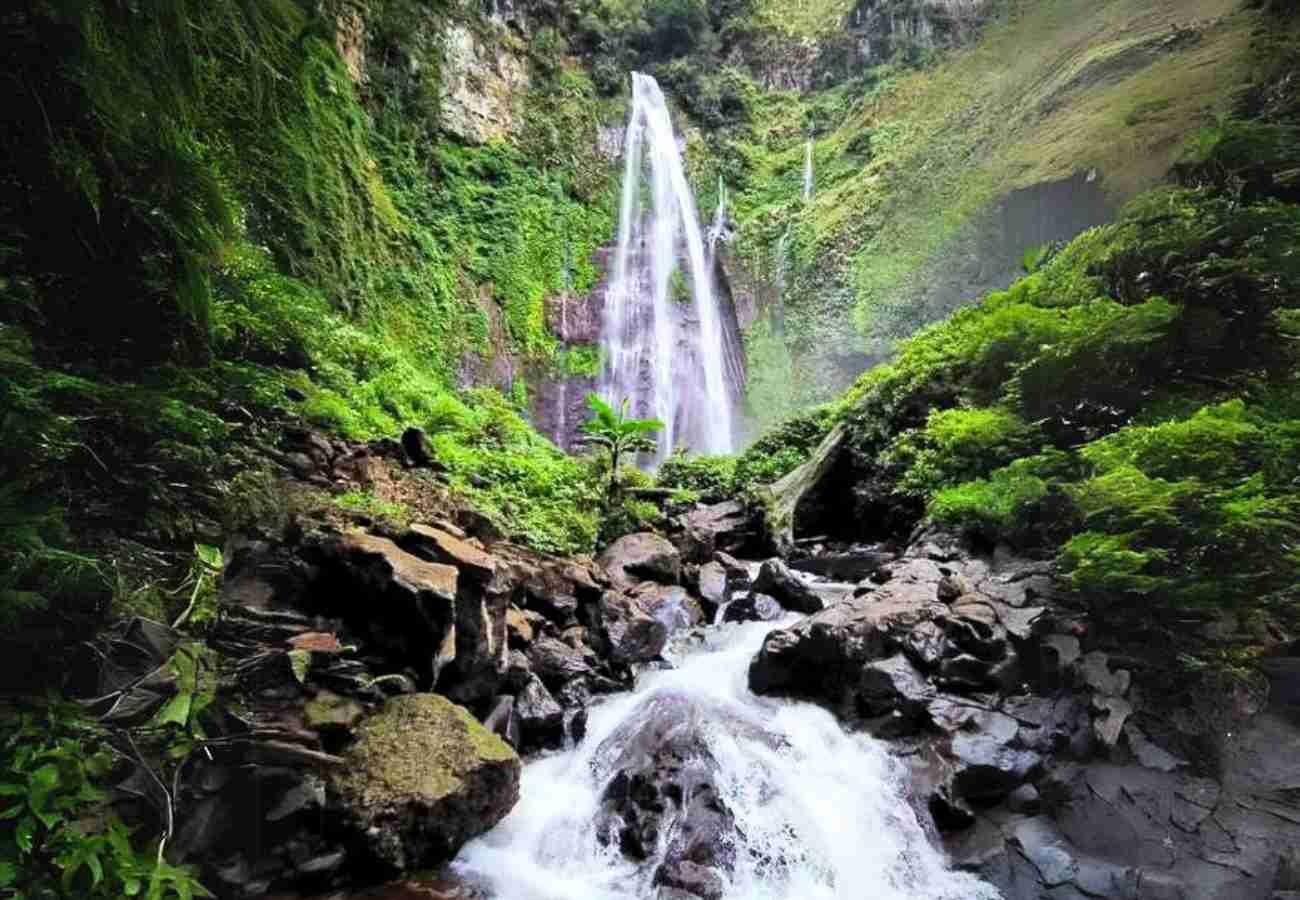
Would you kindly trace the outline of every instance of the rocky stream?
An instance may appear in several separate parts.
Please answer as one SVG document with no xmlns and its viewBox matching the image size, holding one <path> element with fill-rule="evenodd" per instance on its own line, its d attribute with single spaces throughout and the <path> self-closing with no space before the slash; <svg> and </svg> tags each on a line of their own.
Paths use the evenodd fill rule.
<svg viewBox="0 0 1300 900">
<path fill-rule="evenodd" d="M 1300 750 L 1296 667 L 1275 666 L 1271 693 L 1233 696 L 1217 719 L 1206 708 L 1166 709 L 1147 699 L 1140 654 L 1103 648 L 1103 629 L 1068 602 L 1047 562 L 1019 557 L 1009 547 L 975 548 L 941 532 L 918 533 L 905 547 L 800 542 L 785 558 L 764 555 L 760 524 L 741 503 L 695 508 L 679 518 L 671 540 L 650 533 L 622 537 L 597 558 L 550 558 L 504 542 L 475 514 L 393 530 L 294 529 L 284 541 L 237 539 L 230 544 L 214 638 L 236 704 L 226 730 L 185 773 L 171 855 L 201 864 L 221 897 L 536 898 L 1054 898 L 1284 898 L 1298 896 Z M 330 448 L 334 466 L 394 465 L 401 447 Z M 131 643 L 165 653 L 174 637 L 140 622 Z"/>
</svg>

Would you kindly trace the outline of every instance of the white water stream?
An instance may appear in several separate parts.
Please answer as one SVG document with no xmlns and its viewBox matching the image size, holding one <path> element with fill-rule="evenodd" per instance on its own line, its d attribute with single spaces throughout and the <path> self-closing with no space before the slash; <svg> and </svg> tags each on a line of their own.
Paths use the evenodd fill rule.
<svg viewBox="0 0 1300 900">
<path fill-rule="evenodd" d="M 699 219 L 664 96 L 654 78 L 634 72 L 632 106 L 625 138 L 623 181 L 617 251 L 605 304 L 603 338 L 606 361 L 599 392 L 617 408 L 627 398 L 635 416 L 653 416 L 665 424 L 659 434 L 658 461 L 680 445 L 713 454 L 733 451 L 733 387 L 726 382 L 727 359 L 722 314 L 709 269 Z M 689 314 L 675 307 L 674 277 L 688 281 L 692 307 Z M 679 259 L 687 264 L 679 275 Z"/>
<path fill-rule="evenodd" d="M 524 771 L 519 805 L 493 831 L 464 847 L 456 866 L 473 880 L 485 883 L 495 900 L 654 900 L 653 865 L 637 865 L 597 840 L 595 826 L 603 790 L 613 775 L 609 764 L 651 719 L 658 701 L 690 703 L 689 721 L 718 765 L 717 782 L 721 799 L 736 817 L 736 865 L 725 888 L 725 900 L 996 900 L 998 893 L 972 876 L 947 870 L 904 797 L 906 778 L 903 768 L 881 744 L 865 736 L 846 734 L 828 712 L 809 704 L 758 698 L 747 689 L 747 667 L 773 624 L 756 623 L 710 630 L 708 647 L 684 658 L 677 669 L 644 675 L 635 691 L 591 708 L 587 737 L 576 748 L 529 764 Z"/>
</svg>

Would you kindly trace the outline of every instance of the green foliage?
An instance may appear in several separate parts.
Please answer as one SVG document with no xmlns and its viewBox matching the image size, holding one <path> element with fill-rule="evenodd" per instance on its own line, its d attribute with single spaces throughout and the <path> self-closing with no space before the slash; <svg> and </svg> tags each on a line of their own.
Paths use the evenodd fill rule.
<svg viewBox="0 0 1300 900">
<path fill-rule="evenodd" d="M 882 463 L 901 471 L 896 489 L 902 494 L 925 498 L 938 488 L 977 478 L 1019 456 L 1032 444 L 1033 430 L 1015 414 L 999 408 L 970 409 L 952 408 L 931 411 L 924 428 L 906 431 L 895 439 L 882 458 Z"/>
<path fill-rule="evenodd" d="M 733 456 L 689 456 L 681 451 L 676 451 L 661 463 L 656 474 L 658 483 L 661 487 L 692 492 L 700 502 L 715 503 L 732 498 L 737 494 L 735 475 L 738 459 Z"/>
<path fill-rule="evenodd" d="M 395 524 L 403 524 L 408 516 L 406 507 L 402 504 L 384 500 L 364 491 L 349 491 L 334 498 L 333 502 L 336 507 L 346 512 L 380 522 Z"/>
<path fill-rule="evenodd" d="M 595 394 L 588 394 L 587 401 L 592 411 L 592 417 L 578 427 L 582 433 L 581 442 L 601 448 L 608 457 L 609 467 L 609 479 L 608 496 L 612 502 L 620 496 L 619 473 L 623 456 L 629 453 L 650 452 L 658 446 L 652 436 L 665 427 L 659 420 L 628 418 L 627 414 L 630 401 L 625 398 L 618 411 Z"/>
<path fill-rule="evenodd" d="M 740 454 L 735 463 L 734 484 L 738 490 L 747 490 L 776 481 L 806 461 L 829 432 L 840 414 L 839 406 L 828 404 L 791 417 L 763 435 Z"/>
<path fill-rule="evenodd" d="M 165 863 L 159 851 L 134 847 L 129 829 L 108 810 L 105 784 L 115 762 L 102 733 L 63 707 L 51 706 L 44 713 L 8 712 L 4 723 L 7 734 L 0 758 L 0 889 L 30 900 L 48 900 L 137 897 L 147 900 L 180 900 L 213 896 L 196 881 L 192 871 Z"/>
</svg>

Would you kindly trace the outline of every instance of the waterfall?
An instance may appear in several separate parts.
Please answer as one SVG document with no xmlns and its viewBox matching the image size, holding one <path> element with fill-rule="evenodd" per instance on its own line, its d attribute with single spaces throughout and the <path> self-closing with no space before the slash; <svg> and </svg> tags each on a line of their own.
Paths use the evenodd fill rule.
<svg viewBox="0 0 1300 900">
<path fill-rule="evenodd" d="M 814 183 L 813 156 L 813 142 L 810 138 L 805 145 L 805 151 L 803 177 L 803 198 L 805 202 L 811 199 Z"/>
<path fill-rule="evenodd" d="M 732 451 L 733 385 L 727 384 L 723 314 L 714 290 L 698 216 L 664 96 L 654 78 L 634 72 L 632 106 L 625 138 L 623 180 L 616 257 L 605 300 L 603 338 L 606 361 L 599 392 L 616 407 L 629 398 L 634 416 L 654 416 L 665 424 L 659 435 L 657 461 L 681 445 L 713 454 Z M 689 316 L 673 298 L 674 276 L 689 283 L 691 305 Z M 678 273 L 684 256 L 685 271 Z"/>
<path fill-rule="evenodd" d="M 725 237 L 727 229 L 726 223 L 727 219 L 727 199 L 726 188 L 722 176 L 718 177 L 718 200 L 713 219 L 707 233 L 708 253 L 708 258 L 711 262 L 715 257 L 717 243 Z"/>
<path fill-rule="evenodd" d="M 646 862 L 636 863 L 619 852 L 617 837 L 605 846 L 598 838 L 604 796 L 622 765 L 646 752 L 660 734 L 671 746 L 695 748 L 681 775 L 683 783 L 703 772 L 735 823 L 729 842 L 733 861 L 723 877 L 723 900 L 994 900 L 998 892 L 970 875 L 949 870 L 906 798 L 907 772 L 879 741 L 845 732 L 828 712 L 811 704 L 756 697 L 747 687 L 747 666 L 768 632 L 786 622 L 719 626 L 705 647 L 675 661 L 679 667 L 643 675 L 635 691 L 591 707 L 586 738 L 573 749 L 532 762 L 524 770 L 519 804 L 493 831 L 465 846 L 456 864 L 461 874 L 484 884 L 493 900 L 648 900 L 662 896 L 653 879 L 673 836 L 664 834 Z"/>
</svg>

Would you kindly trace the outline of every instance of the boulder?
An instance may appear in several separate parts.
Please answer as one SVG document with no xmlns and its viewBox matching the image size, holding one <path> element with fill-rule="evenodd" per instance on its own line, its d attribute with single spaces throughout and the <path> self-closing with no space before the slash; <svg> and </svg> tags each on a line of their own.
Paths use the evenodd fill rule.
<svg viewBox="0 0 1300 900">
<path fill-rule="evenodd" d="M 706 563 L 700 567 L 698 582 L 699 601 L 707 622 L 713 622 L 719 609 L 730 597 L 727 571 L 723 564 L 715 560 Z"/>
<path fill-rule="evenodd" d="M 754 542 L 757 531 L 754 517 L 746 505 L 738 500 L 711 505 L 698 505 L 683 516 L 681 537 L 679 541 L 684 559 L 688 562 L 702 563 L 711 559 L 717 551 L 742 552 Z"/>
<path fill-rule="evenodd" d="M 781 560 L 775 558 L 765 561 L 762 565 L 752 587 L 756 592 L 769 595 L 776 599 L 783 607 L 792 611 L 808 614 L 819 612 L 826 607 L 825 601 Z"/>
<path fill-rule="evenodd" d="M 609 546 L 598 559 L 616 586 L 627 588 L 645 580 L 655 581 L 662 584 L 678 584 L 681 579 L 681 559 L 678 550 L 664 538 L 651 533 L 637 533 L 622 537 Z"/>
<path fill-rule="evenodd" d="M 772 621 L 781 617 L 786 610 L 771 596 L 755 592 L 751 592 L 736 599 L 727 605 L 723 613 L 723 622 Z"/>
<path fill-rule="evenodd" d="M 519 722 L 521 739 L 520 748 L 527 750 L 560 747 L 564 742 L 564 711 L 538 677 L 533 675 L 515 697 L 514 709 Z"/>
<path fill-rule="evenodd" d="M 1032 751 L 1016 748 L 1011 744 L 1016 730 L 1012 726 L 1011 737 L 996 731 L 979 731 L 972 733 L 960 733 L 952 739 L 951 750 L 957 765 L 952 781 L 955 794 L 971 801 L 984 802 L 1000 800 L 1029 779 L 1042 764 L 1042 756 Z"/>
<path fill-rule="evenodd" d="M 515 698 L 508 695 L 503 695 L 496 698 L 488 715 L 484 720 L 484 727 L 504 740 L 513 748 L 520 749 L 521 741 L 519 718 L 515 710 Z"/>
<path fill-rule="evenodd" d="M 590 674 L 591 670 L 582 652 L 557 639 L 550 637 L 541 637 L 535 641 L 527 651 L 528 668 L 552 688 L 557 688 L 566 682 L 578 677 Z"/>
<path fill-rule="evenodd" d="M 657 585 L 647 582 L 632 592 L 644 610 L 664 625 L 669 634 L 680 629 L 690 628 L 705 621 L 705 615 L 699 602 L 682 587 L 671 585 Z"/>
<path fill-rule="evenodd" d="M 486 583 L 491 580 L 497 569 L 497 560 L 487 552 L 448 532 L 428 525 L 413 524 L 399 540 L 399 544 L 410 553 L 423 559 L 455 566 L 464 578 Z"/>
<path fill-rule="evenodd" d="M 381 869 L 398 872 L 436 865 L 452 858 L 466 841 L 492 828 L 519 800 L 520 759 L 504 740 L 487 730 L 465 709 L 436 694 L 416 694 L 393 698 L 359 727 L 356 743 L 346 752 L 346 764 L 331 775 L 331 798 L 343 828 L 350 833 L 353 845 Z"/>
<path fill-rule="evenodd" d="M 386 538 L 357 533 L 328 542 L 318 548 L 327 590 L 313 593 L 336 612 L 375 649 L 412 667 L 429 687 L 437 682 L 444 669 L 458 654 L 456 627 L 461 617 L 458 608 L 458 571 L 452 566 L 424 561 L 410 554 Z"/>
<path fill-rule="evenodd" d="M 877 600 L 860 597 L 834 605 L 788 628 L 771 632 L 749 667 L 749 683 L 754 692 L 798 697 L 818 702 L 847 719 L 861 717 L 862 670 L 869 663 L 889 657 L 899 651 L 907 634 L 920 623 L 932 620 L 947 609 L 933 601 L 921 606 L 908 600 Z M 866 707 L 873 706 L 870 697 L 864 697 Z"/>
<path fill-rule="evenodd" d="M 662 622 L 648 614 L 636 598 L 616 591 L 608 591 L 603 594 L 599 603 L 599 615 L 602 634 L 609 657 L 616 663 L 643 662 L 658 658 L 667 641 L 668 629 Z"/>
<path fill-rule="evenodd" d="M 934 689 L 912 665 L 903 654 L 899 653 L 886 659 L 869 663 L 863 667 L 856 693 L 857 704 L 860 712 L 867 717 L 876 717 L 897 712 L 906 718 L 916 718 L 924 711 L 926 704 L 934 697 Z"/>
</svg>

